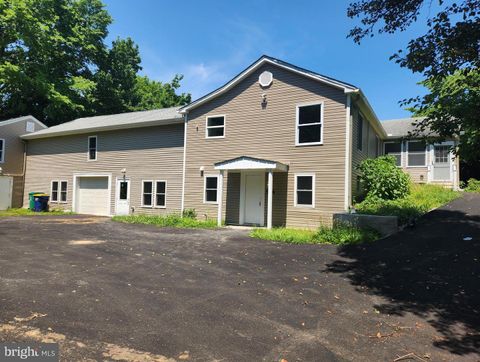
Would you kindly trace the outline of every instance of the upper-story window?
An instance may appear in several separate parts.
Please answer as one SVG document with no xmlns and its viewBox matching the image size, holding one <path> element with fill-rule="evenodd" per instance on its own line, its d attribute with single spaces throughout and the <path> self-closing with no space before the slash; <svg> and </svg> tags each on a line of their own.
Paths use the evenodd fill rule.
<svg viewBox="0 0 480 362">
<path fill-rule="evenodd" d="M 357 149 L 359 150 L 363 150 L 363 132 L 364 122 L 363 118 L 360 113 L 358 116 L 358 120 L 357 139 Z"/>
<path fill-rule="evenodd" d="M 27 121 L 26 124 L 26 132 L 30 133 L 35 131 L 35 123 L 31 121 Z"/>
<path fill-rule="evenodd" d="M 89 136 L 88 139 L 88 160 L 93 161 L 93 160 L 97 160 L 97 136 Z"/>
<path fill-rule="evenodd" d="M 0 139 L 0 163 L 4 163 L 5 153 L 5 141 L 4 139 Z"/>
<path fill-rule="evenodd" d="M 296 145 L 309 145 L 322 144 L 323 140 L 322 134 L 323 120 L 323 103 L 317 103 L 319 104 L 303 105 L 297 106 L 296 133 Z"/>
<path fill-rule="evenodd" d="M 206 138 L 221 138 L 225 137 L 225 116 L 221 115 L 222 116 L 210 116 L 206 118 Z"/>
<path fill-rule="evenodd" d="M 417 167 L 426 166 L 426 143 L 423 141 L 407 141 L 407 166 L 412 167 Z"/>
<path fill-rule="evenodd" d="M 402 149 L 402 145 L 400 141 L 397 141 L 393 142 L 385 142 L 384 145 L 384 154 L 394 156 L 396 159 L 396 163 L 397 167 L 402 165 L 401 158 Z"/>
</svg>

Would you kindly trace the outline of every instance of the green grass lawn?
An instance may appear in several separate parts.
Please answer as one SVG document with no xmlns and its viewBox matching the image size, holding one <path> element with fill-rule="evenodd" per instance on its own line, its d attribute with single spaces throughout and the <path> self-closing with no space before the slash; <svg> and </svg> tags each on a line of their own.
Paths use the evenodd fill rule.
<svg viewBox="0 0 480 362">
<path fill-rule="evenodd" d="M 295 244 L 320 244 L 324 243 L 341 245 L 348 244 L 355 244 L 363 242 L 367 242 L 375 240 L 379 238 L 379 234 L 373 230 L 366 230 L 345 226 L 337 226 L 333 228 L 327 227 L 321 227 L 316 230 L 285 228 L 276 228 L 270 229 L 258 228 L 251 231 L 250 236 L 259 239 L 276 241 Z"/>
<path fill-rule="evenodd" d="M 441 186 L 429 184 L 413 184 L 411 187 L 411 193 L 405 198 L 394 200 L 371 200 L 367 199 L 362 202 L 355 205 L 355 208 L 358 213 L 376 215 L 389 215 L 399 217 L 400 224 L 408 223 L 411 220 L 419 217 L 433 209 L 437 208 L 459 197 L 461 193 Z"/>
<path fill-rule="evenodd" d="M 163 216 L 157 215 L 138 215 L 116 216 L 112 218 L 113 221 L 126 223 L 141 224 L 154 225 L 160 227 L 192 228 L 211 229 L 217 228 L 217 220 L 214 219 L 200 220 L 194 218 L 186 217 L 182 217 L 176 214 L 171 214 Z"/>
<path fill-rule="evenodd" d="M 51 210 L 47 212 L 34 212 L 29 209 L 21 208 L 12 208 L 2 211 L 0 211 L 0 217 L 24 216 L 29 216 L 50 215 L 59 215 L 74 214 L 70 212 L 65 212 L 61 210 Z"/>
</svg>

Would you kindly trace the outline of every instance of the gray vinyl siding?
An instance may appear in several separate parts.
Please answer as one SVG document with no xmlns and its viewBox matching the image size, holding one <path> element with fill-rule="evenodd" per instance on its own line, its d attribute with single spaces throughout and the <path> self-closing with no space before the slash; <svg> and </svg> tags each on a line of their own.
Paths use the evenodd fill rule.
<svg viewBox="0 0 480 362">
<path fill-rule="evenodd" d="M 232 224 L 234 225 L 239 224 L 240 220 L 239 214 L 240 198 L 240 191 L 241 173 L 229 173 L 227 182 L 226 183 L 227 186 L 226 191 L 226 201 L 225 220 L 228 224 Z"/>
<path fill-rule="evenodd" d="M 181 211 L 181 202 L 183 155 L 183 124 L 140 128 L 40 139 L 28 140 L 28 151 L 24 200 L 28 199 L 28 191 L 42 191 L 50 194 L 51 180 L 64 180 L 68 182 L 67 203 L 52 203 L 50 207 L 56 207 L 68 210 L 72 209 L 73 187 L 73 174 L 111 174 L 111 214 L 115 213 L 116 178 L 122 178 L 122 169 L 126 168 L 126 176 L 130 181 L 130 206 L 134 207 L 135 213 L 146 213 L 159 214 L 177 212 Z M 147 208 L 141 207 L 142 180 L 161 180 L 167 181 L 167 187 L 166 208 Z M 87 161 L 87 140 L 90 135 L 96 135 L 98 148 L 96 161 Z"/>
<path fill-rule="evenodd" d="M 185 208 L 196 208 L 198 214 L 214 218 L 217 214 L 217 205 L 203 203 L 203 178 L 198 170 L 203 166 L 206 174 L 216 174 L 214 163 L 242 156 L 248 156 L 276 161 L 289 165 L 288 174 L 274 173 L 274 183 L 283 178 L 283 184 L 287 189 L 286 200 L 282 201 L 274 200 L 273 210 L 276 223 L 284 223 L 292 227 L 316 227 L 321 223 L 330 223 L 333 212 L 344 211 L 345 184 L 346 96 L 342 90 L 326 85 L 272 65 L 264 65 L 223 94 L 192 110 L 188 116 L 186 162 Z M 324 102 L 323 145 L 295 147 L 296 108 L 297 104 L 313 102 Z M 315 208 L 302 208 L 294 206 L 294 177 L 295 173 L 316 173 L 315 196 Z M 225 138 L 215 139 L 205 139 L 205 129 L 206 117 L 221 114 L 226 115 Z M 265 70 L 272 71 L 274 78 L 272 85 L 265 90 L 258 85 L 258 75 Z M 263 92 L 267 95 L 267 105 L 264 109 L 261 104 Z M 225 191 L 229 176 L 226 172 L 224 187 Z M 226 207 L 224 194 L 224 216 Z"/>
</svg>

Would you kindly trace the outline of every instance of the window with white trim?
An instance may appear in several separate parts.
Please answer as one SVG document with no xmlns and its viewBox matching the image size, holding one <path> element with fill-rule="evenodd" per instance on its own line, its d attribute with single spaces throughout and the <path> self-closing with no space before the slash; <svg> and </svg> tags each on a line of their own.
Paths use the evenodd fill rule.
<svg viewBox="0 0 480 362">
<path fill-rule="evenodd" d="M 166 207 L 166 191 L 167 185 L 166 181 L 156 181 L 155 184 L 155 207 L 159 207 L 163 208 Z"/>
<path fill-rule="evenodd" d="M 89 136 L 88 139 L 88 160 L 92 161 L 97 160 L 97 136 Z"/>
<path fill-rule="evenodd" d="M 5 141 L 4 139 L 0 139 L 0 163 L 4 163 L 5 153 Z"/>
<path fill-rule="evenodd" d="M 323 117 L 323 103 L 318 104 L 297 106 L 296 133 L 296 145 L 308 145 L 321 144 L 323 141 L 322 137 Z"/>
<path fill-rule="evenodd" d="M 30 121 L 27 121 L 26 124 L 26 132 L 30 133 L 35 131 L 35 123 Z"/>
<path fill-rule="evenodd" d="M 53 202 L 67 203 L 68 182 L 66 181 L 52 181 L 51 186 L 51 190 L 50 201 Z"/>
<path fill-rule="evenodd" d="M 396 165 L 400 167 L 401 165 L 402 144 L 401 141 L 397 141 L 393 142 L 385 142 L 384 145 L 384 155 L 390 155 L 395 157 L 396 159 Z"/>
<path fill-rule="evenodd" d="M 295 206 L 299 206 L 314 207 L 314 198 L 315 176 L 312 174 L 296 174 L 295 177 Z"/>
<path fill-rule="evenodd" d="M 223 138 L 225 135 L 225 116 L 210 116 L 206 118 L 206 138 Z"/>
<path fill-rule="evenodd" d="M 57 181 L 52 181 L 51 187 L 51 191 L 50 200 L 52 202 L 58 202 L 59 186 L 59 182 Z"/>
<path fill-rule="evenodd" d="M 412 167 L 417 167 L 426 166 L 426 143 L 423 141 L 407 141 L 407 166 Z"/>
<path fill-rule="evenodd" d="M 205 176 L 205 183 L 204 198 L 204 202 L 209 203 L 217 203 L 218 195 L 218 176 Z"/>
<path fill-rule="evenodd" d="M 142 206 L 145 207 L 152 207 L 153 205 L 153 181 L 142 181 Z"/>
</svg>

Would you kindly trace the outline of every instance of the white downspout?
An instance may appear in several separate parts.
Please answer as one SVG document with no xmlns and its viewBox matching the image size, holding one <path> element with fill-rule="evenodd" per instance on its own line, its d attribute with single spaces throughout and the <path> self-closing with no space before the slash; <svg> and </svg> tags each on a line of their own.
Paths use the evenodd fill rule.
<svg viewBox="0 0 480 362">
<path fill-rule="evenodd" d="M 184 201 L 185 203 L 185 190 L 186 170 L 186 159 L 187 143 L 187 139 L 188 121 L 187 123 L 188 117 L 188 116 L 187 112 L 184 116 L 184 143 L 183 162 L 183 166 L 182 185 L 181 206 L 181 214 L 182 216 L 185 208 Z"/>
<path fill-rule="evenodd" d="M 351 134 L 352 130 L 351 119 L 351 97 L 350 93 L 347 93 L 346 108 L 346 134 L 345 157 L 345 192 L 344 207 L 345 211 L 348 211 L 351 203 L 351 181 L 352 153 L 352 141 Z"/>
</svg>

